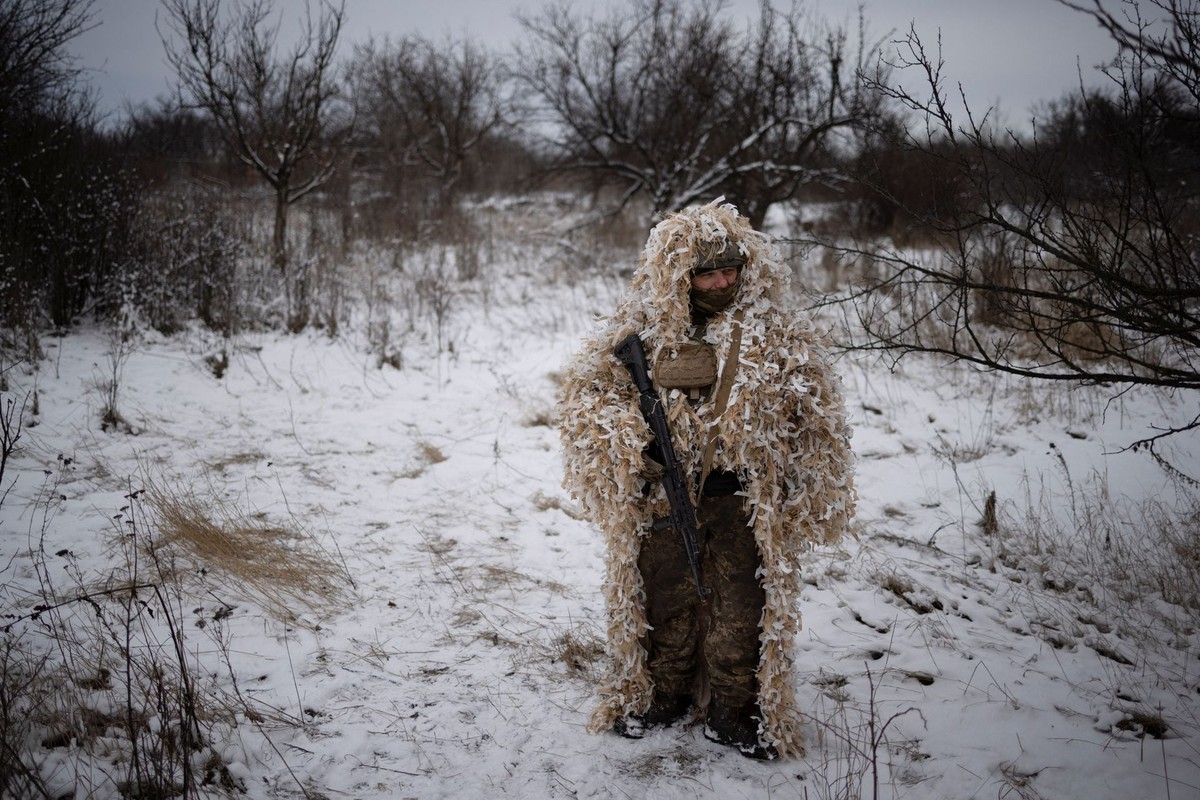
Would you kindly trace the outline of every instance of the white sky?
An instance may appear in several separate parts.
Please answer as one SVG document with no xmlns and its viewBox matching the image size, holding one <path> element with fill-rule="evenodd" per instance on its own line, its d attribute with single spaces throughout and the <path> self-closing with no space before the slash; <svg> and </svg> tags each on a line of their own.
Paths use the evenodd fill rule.
<svg viewBox="0 0 1200 800">
<path fill-rule="evenodd" d="M 1097 82 L 1095 66 L 1111 58 L 1116 48 L 1090 19 L 1051 0 L 873 0 L 865 5 L 869 31 L 876 39 L 892 31 L 901 36 L 912 22 L 929 48 L 934 48 L 940 28 L 947 81 L 962 84 L 974 110 L 998 104 L 1004 123 L 1019 126 L 1035 103 L 1058 98 L 1078 85 L 1078 66 L 1089 83 Z M 167 93 L 172 79 L 155 26 L 155 16 L 163 16 L 157 0 L 95 0 L 95 28 L 77 39 L 73 48 L 98 93 L 102 111 L 119 111 L 128 101 L 137 105 Z M 370 37 L 418 32 L 434 37 L 467 35 L 500 48 L 521 33 L 513 13 L 543 8 L 541 0 L 442 0 L 436 3 L 413 0 L 348 0 L 342 53 L 348 53 L 352 44 Z M 857 0 L 823 0 L 814 6 L 833 21 L 855 20 Z M 736 18 L 755 18 L 758 0 L 729 0 L 727 9 Z M 599 8 L 628 6 L 627 0 L 573 0 L 573 5 Z M 302 14 L 303 0 L 276 0 L 286 14 Z M 783 7 L 789 0 L 777 0 L 776 6 Z"/>
</svg>

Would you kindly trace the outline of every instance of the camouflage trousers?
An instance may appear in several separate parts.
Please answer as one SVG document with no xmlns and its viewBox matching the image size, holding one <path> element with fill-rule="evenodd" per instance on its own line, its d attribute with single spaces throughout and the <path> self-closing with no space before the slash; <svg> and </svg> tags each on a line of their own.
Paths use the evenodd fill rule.
<svg viewBox="0 0 1200 800">
<path fill-rule="evenodd" d="M 648 668 L 658 693 L 689 695 L 706 682 L 713 698 L 728 706 L 737 708 L 757 701 L 756 673 L 759 659 L 759 625 L 766 596 L 756 575 L 760 562 L 743 496 L 705 497 L 697 513 L 702 579 L 712 592 L 704 602 L 700 600 L 681 535 L 670 527 L 652 531 L 642 543 L 638 563 L 647 595 L 647 617 L 651 628 L 647 636 Z"/>
</svg>

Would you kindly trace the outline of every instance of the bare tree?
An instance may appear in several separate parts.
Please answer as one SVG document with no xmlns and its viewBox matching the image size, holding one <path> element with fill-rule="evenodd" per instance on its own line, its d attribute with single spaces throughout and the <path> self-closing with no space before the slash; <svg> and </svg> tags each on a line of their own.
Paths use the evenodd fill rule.
<svg viewBox="0 0 1200 800">
<path fill-rule="evenodd" d="M 355 86 L 369 146 L 381 153 L 396 174 L 416 168 L 434 178 L 437 207 L 444 207 L 463 174 L 466 162 L 488 136 L 507 121 L 498 60 L 471 40 L 448 41 L 440 45 L 421 37 L 411 36 L 392 42 L 386 39 L 380 43 L 370 42 L 356 50 Z"/>
<path fill-rule="evenodd" d="M 1168 0 L 1153 0 L 1161 18 L 1155 21 L 1137 16 L 1137 3 L 1123 3 L 1127 16 L 1117 16 L 1098 1 L 1091 10 L 1070 3 L 1105 25 L 1120 48 L 1120 57 L 1103 70 L 1111 82 L 1109 90 L 1085 92 L 1056 106 L 1031 136 L 995 131 L 986 116 L 955 120 L 948 104 L 941 58 L 926 51 L 914 30 L 901 42 L 894 68 L 925 77 L 920 93 L 878 81 L 873 87 L 918 116 L 898 143 L 951 170 L 956 184 L 954 202 L 915 214 L 941 243 L 934 253 L 821 241 L 863 257 L 872 278 L 840 298 L 864 336 L 847 344 L 903 355 L 914 352 L 938 353 L 998 371 L 1049 380 L 1127 388 L 1135 384 L 1200 390 L 1200 93 L 1200 30 L 1195 6 Z M 1200 426 L 1200 417 L 1141 442 L 1151 448 L 1161 437 Z"/>
<path fill-rule="evenodd" d="M 209 112 L 228 144 L 274 189 L 275 201 L 272 256 L 286 283 L 288 277 L 287 220 L 289 207 L 324 184 L 333 176 L 339 150 L 352 127 L 346 105 L 341 103 L 334 59 L 344 17 L 344 3 L 336 6 L 320 0 L 320 14 L 315 20 L 307 3 L 299 41 L 283 54 L 278 54 L 279 21 L 271 22 L 275 12 L 274 0 L 237 0 L 229 14 L 222 14 L 220 0 L 163 0 L 172 36 L 162 36 L 168 60 L 177 73 L 185 103 Z M 301 275 L 293 298 L 289 283 L 289 324 L 298 325 L 304 316 L 305 286 Z"/>
<path fill-rule="evenodd" d="M 1200 44 L 1200 9 L 1193 0 L 1148 0 L 1146 9 L 1157 11 L 1161 17 L 1157 20 L 1146 17 L 1137 3 L 1124 0 L 1118 6 L 1124 10 L 1119 15 L 1112 10 L 1109 3 L 1093 0 L 1090 4 L 1060 0 L 1056 0 L 1062 5 L 1088 15 L 1102 27 L 1123 50 L 1140 55 L 1164 78 L 1191 97 L 1193 102 L 1200 102 L 1200 60 L 1196 57 Z"/>
<path fill-rule="evenodd" d="M 95 0 L 0 0 L 0 124 L 18 108 L 47 110 L 47 106 L 75 92 L 78 70 L 66 49 L 67 43 L 92 27 L 92 6 Z"/>
<path fill-rule="evenodd" d="M 874 99 L 854 78 L 857 64 L 871 52 L 860 35 L 855 52 L 845 31 L 806 15 L 795 5 L 788 13 L 775 10 L 768 0 L 763 1 L 757 26 L 743 31 L 726 20 L 722 2 L 685 3 L 681 0 L 630 0 L 627 8 L 612 10 L 606 18 L 580 17 L 561 4 L 520 19 L 528 37 L 517 48 L 517 76 L 542 113 L 559 170 L 591 174 L 599 184 L 619 187 L 619 207 L 635 196 L 645 196 L 655 210 L 667 210 L 725 193 L 758 225 L 772 204 L 792 197 L 805 185 L 838 183 L 844 176 L 837 166 L 845 134 L 872 113 Z"/>
</svg>

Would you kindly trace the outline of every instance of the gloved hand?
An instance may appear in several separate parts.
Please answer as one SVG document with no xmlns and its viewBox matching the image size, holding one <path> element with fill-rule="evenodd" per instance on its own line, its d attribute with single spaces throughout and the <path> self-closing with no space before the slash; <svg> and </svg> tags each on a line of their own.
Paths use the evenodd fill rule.
<svg viewBox="0 0 1200 800">
<path fill-rule="evenodd" d="M 652 440 L 643 451 L 642 458 L 642 467 L 639 475 L 649 483 L 655 483 L 661 480 L 665 469 L 660 449 L 656 440 Z"/>
</svg>

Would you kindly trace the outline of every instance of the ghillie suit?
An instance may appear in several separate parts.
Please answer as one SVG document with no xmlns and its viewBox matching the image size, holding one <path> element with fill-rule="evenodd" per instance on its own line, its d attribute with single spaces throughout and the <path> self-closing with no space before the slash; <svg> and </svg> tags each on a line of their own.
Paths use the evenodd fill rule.
<svg viewBox="0 0 1200 800">
<path fill-rule="evenodd" d="M 839 539 L 854 511 L 853 462 L 840 387 L 811 319 L 781 306 L 789 275 L 770 243 L 728 204 L 718 201 L 668 216 L 652 230 L 625 298 L 597 333 L 588 338 L 568 369 L 559 409 L 565 465 L 564 485 L 606 537 L 607 550 L 605 592 L 610 667 L 588 727 L 593 734 L 609 730 L 618 718 L 645 713 L 653 697 L 653 682 L 646 665 L 646 593 L 638 567 L 639 552 L 655 517 L 668 513 L 661 484 L 645 495 L 644 452 L 650 438 L 627 370 L 613 355 L 613 348 L 631 332 L 642 335 L 651 364 L 671 355 L 689 338 L 691 268 L 733 241 L 746 260 L 734 302 L 709 320 L 702 334 L 724 366 L 737 316 L 743 317 L 739 364 L 726 407 L 716 420 L 712 397 L 694 406 L 678 388 L 664 392 L 676 453 L 694 482 L 713 426 L 717 432 L 713 469 L 735 473 L 741 480 L 761 564 L 760 577 L 764 591 L 757 682 L 763 736 L 783 755 L 803 754 L 799 712 L 795 708 L 793 668 L 794 638 L 800 626 L 800 557 L 810 543 L 831 544 Z"/>
</svg>

